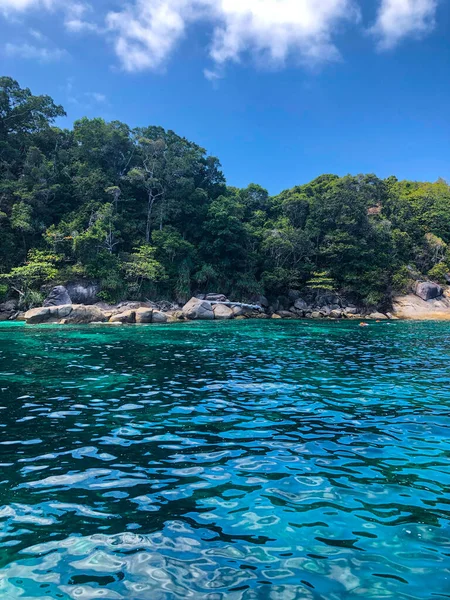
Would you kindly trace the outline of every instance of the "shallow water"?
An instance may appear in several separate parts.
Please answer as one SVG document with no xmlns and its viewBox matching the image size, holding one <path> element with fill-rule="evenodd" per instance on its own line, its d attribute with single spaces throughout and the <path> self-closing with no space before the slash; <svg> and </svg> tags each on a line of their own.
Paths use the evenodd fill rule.
<svg viewBox="0 0 450 600">
<path fill-rule="evenodd" d="M 67 327 L 0 325 L 0 599 L 190 599 L 197 600 L 439 599 L 450 598 L 450 323 L 378 323 L 362 329 L 355 323 L 280 321 L 243 321 L 112 328 L 107 326 Z"/>
</svg>

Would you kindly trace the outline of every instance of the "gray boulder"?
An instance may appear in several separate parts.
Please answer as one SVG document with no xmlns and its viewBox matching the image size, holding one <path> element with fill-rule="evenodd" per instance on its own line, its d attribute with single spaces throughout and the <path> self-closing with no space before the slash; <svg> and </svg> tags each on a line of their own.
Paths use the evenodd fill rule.
<svg viewBox="0 0 450 600">
<path fill-rule="evenodd" d="M 151 308 L 140 308 L 135 311 L 135 317 L 136 323 L 151 323 L 152 321 L 153 309 Z"/>
<path fill-rule="evenodd" d="M 439 297 L 443 294 L 443 288 L 439 285 L 435 283 L 431 282 L 423 282 L 417 281 L 414 286 L 414 293 L 423 300 L 426 301 Z"/>
<path fill-rule="evenodd" d="M 217 293 L 209 293 L 203 298 L 206 300 L 210 302 L 228 302 L 228 301 L 227 297 L 223 294 Z"/>
<path fill-rule="evenodd" d="M 166 323 L 168 320 L 168 316 L 164 313 L 160 311 L 154 310 L 152 316 L 152 323 Z"/>
<path fill-rule="evenodd" d="M 71 299 L 74 304 L 82 304 L 89 305 L 94 304 L 98 301 L 97 295 L 100 290 L 99 284 L 90 283 L 86 284 L 82 283 L 68 283 L 66 286 L 67 291 Z"/>
<path fill-rule="evenodd" d="M 294 307 L 299 310 L 303 310 L 307 309 L 308 305 L 307 304 L 303 299 L 299 298 L 297 298 L 294 303 Z"/>
<path fill-rule="evenodd" d="M 186 318 L 190 320 L 214 320 L 214 313 L 210 302 L 193 297 L 184 306 L 182 310 Z"/>
<path fill-rule="evenodd" d="M 333 309 L 332 311 L 331 309 L 329 316 L 334 319 L 341 319 L 343 316 L 343 311 L 340 309 Z"/>
<path fill-rule="evenodd" d="M 44 307 L 56 306 L 60 306 L 72 304 L 72 300 L 68 293 L 67 289 L 64 286 L 60 285 L 53 288 L 47 297 L 43 304 Z"/>
</svg>

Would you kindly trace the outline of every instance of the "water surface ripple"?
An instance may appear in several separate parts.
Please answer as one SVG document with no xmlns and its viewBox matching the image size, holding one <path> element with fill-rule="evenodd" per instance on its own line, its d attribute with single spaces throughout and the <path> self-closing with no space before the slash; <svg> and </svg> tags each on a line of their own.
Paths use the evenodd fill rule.
<svg viewBox="0 0 450 600">
<path fill-rule="evenodd" d="M 450 323 L 378 323 L 360 329 L 357 323 L 250 321 L 111 328 L 107 326 L 73 327 L 4 325 L 0 326 L 0 599 L 28 599 L 237 600 L 450 599 Z"/>
</svg>

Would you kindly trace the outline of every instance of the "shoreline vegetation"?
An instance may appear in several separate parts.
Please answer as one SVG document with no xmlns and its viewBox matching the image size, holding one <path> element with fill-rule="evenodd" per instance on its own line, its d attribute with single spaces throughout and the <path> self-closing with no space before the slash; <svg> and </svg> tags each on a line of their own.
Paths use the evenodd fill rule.
<svg viewBox="0 0 450 600">
<path fill-rule="evenodd" d="M 227 185 L 218 159 L 196 144 L 172 132 L 153 126 L 132 129 L 122 122 L 82 118 L 69 129 L 56 128 L 54 120 L 66 114 L 49 96 L 36 96 L 10 77 L 0 77 L 0 320 L 77 323 L 92 322 L 130 323 L 233 318 L 450 319 L 450 186 L 442 178 L 435 182 L 400 181 L 395 177 L 381 179 L 372 174 L 339 176 L 326 174 L 274 196 L 256 183 L 241 189 Z"/>
</svg>

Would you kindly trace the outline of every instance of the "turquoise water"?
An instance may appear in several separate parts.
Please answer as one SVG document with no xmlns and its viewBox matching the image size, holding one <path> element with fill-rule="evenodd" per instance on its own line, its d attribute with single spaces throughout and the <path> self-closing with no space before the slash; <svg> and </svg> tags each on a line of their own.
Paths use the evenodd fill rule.
<svg viewBox="0 0 450 600">
<path fill-rule="evenodd" d="M 0 599 L 39 599 L 229 600 L 450 599 L 450 323 L 378 323 L 362 329 L 355 323 L 296 321 L 242 321 L 123 327 L 94 326 L 78 327 L 0 325 Z"/>
</svg>

